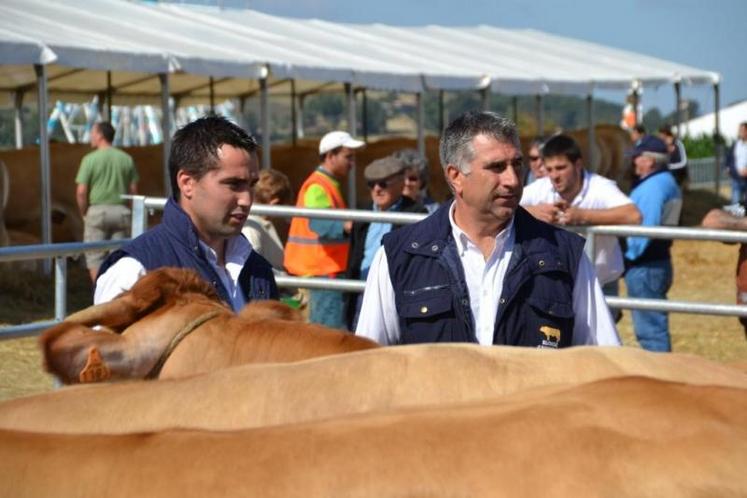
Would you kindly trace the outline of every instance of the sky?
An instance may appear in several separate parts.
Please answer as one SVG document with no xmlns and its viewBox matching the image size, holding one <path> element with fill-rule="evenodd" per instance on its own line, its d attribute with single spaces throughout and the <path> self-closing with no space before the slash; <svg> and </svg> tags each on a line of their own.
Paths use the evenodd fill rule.
<svg viewBox="0 0 747 498">
<path fill-rule="evenodd" d="M 240 6 L 279 16 L 305 18 L 316 18 L 334 22 L 373 23 L 408 26 L 433 24 L 449 26 L 470 26 L 485 24 L 507 28 L 530 28 L 628 50 L 720 73 L 722 77 L 721 107 L 747 98 L 747 0 L 477 0 L 377 0 L 369 2 L 337 0 L 223 0 L 225 6 Z M 642 100 L 644 112 L 655 106 L 665 114 L 674 110 L 675 98 L 671 84 L 655 89 L 645 86 Z M 710 87 L 683 87 L 682 98 L 698 100 L 702 112 L 712 112 L 714 104 L 713 93 Z M 623 92 L 604 92 L 595 96 L 623 104 Z"/>
</svg>

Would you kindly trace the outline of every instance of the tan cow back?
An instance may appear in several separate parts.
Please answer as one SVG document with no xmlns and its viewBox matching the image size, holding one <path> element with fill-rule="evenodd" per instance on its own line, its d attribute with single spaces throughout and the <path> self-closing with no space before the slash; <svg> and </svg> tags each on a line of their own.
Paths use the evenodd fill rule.
<svg viewBox="0 0 747 498">
<path fill-rule="evenodd" d="M 240 431 L 168 431 L 150 434 L 108 435 L 61 435 L 0 431 L 0 497 L 119 497 L 252 496 L 275 497 L 453 497 L 580 496 L 650 497 L 743 496 L 747 495 L 747 392 L 744 388 L 682 384 L 638 377 L 627 377 L 569 386 L 538 388 L 497 399 L 469 404 L 396 410 L 391 412 Z"/>
<path fill-rule="evenodd" d="M 570 386 L 598 380 L 633 375 L 692 384 L 747 388 L 747 374 L 696 356 L 681 354 L 656 354 L 633 348 L 578 347 L 559 351 L 519 348 L 452 344 L 392 347 L 285 364 L 244 365 L 186 379 L 68 387 L 49 393 L 0 403 L 0 428 L 67 433 L 93 432 L 102 433 L 121 433 L 159 430 L 178 427 L 226 430 L 291 423 L 401 408 L 477 401 L 502 397 L 544 386 Z"/>
</svg>

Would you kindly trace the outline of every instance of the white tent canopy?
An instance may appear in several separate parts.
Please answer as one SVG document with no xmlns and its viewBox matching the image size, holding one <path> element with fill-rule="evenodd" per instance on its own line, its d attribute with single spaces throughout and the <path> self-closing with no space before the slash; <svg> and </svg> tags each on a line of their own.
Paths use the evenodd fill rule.
<svg viewBox="0 0 747 498">
<path fill-rule="evenodd" d="M 647 86 L 677 82 L 706 85 L 718 81 L 718 74 L 630 52 L 531 30 L 502 29 L 489 26 L 462 28 L 339 24 L 324 21 L 282 18 L 248 10 L 227 10 L 171 4 L 147 4 L 117 0 L 4 0 L 0 6 L 0 65 L 49 64 L 49 91 L 52 98 L 88 95 L 106 90 L 106 70 L 113 71 L 114 99 L 141 98 L 160 99 L 159 81 L 142 75 L 166 72 L 171 73 L 171 91 L 185 99 L 207 99 L 206 77 L 214 77 L 214 94 L 221 97 L 242 96 L 257 90 L 256 80 L 266 74 L 271 81 L 295 79 L 300 93 L 324 82 L 347 83 L 367 88 L 416 92 L 427 90 L 471 90 L 489 88 L 499 93 L 518 94 L 564 93 L 589 94 L 596 88 L 629 88 L 634 81 Z M 0 89 L 8 91 L 34 83 L 33 71 L 27 68 L 4 69 L 0 76 Z M 57 67 L 78 69 L 74 74 L 58 71 Z"/>
<path fill-rule="evenodd" d="M 724 108 L 719 113 L 720 128 L 723 136 L 727 141 L 732 142 L 736 140 L 739 125 L 743 122 L 747 122 L 747 99 Z M 682 123 L 682 135 L 688 135 L 693 138 L 703 135 L 712 135 L 715 128 L 715 113 L 710 113 Z"/>
<path fill-rule="evenodd" d="M 718 89 L 719 74 L 626 51 L 529 30 L 510 30 L 487 26 L 452 28 L 437 26 L 414 27 L 344 24 L 313 20 L 282 18 L 248 10 L 233 10 L 116 0 L 5 0 L 0 3 L 0 91 L 16 109 L 16 131 L 20 130 L 21 106 L 34 97 L 39 108 L 47 108 L 48 98 L 70 101 L 89 101 L 92 95 L 105 96 L 108 104 L 161 104 L 163 130 L 169 130 L 169 99 L 177 106 L 220 99 L 259 97 L 264 167 L 270 166 L 270 144 L 268 98 L 271 93 L 291 93 L 294 99 L 330 86 L 342 86 L 346 92 L 349 131 L 355 133 L 354 91 L 357 87 L 417 93 L 418 147 L 425 150 L 422 92 L 429 90 L 481 90 L 485 104 L 488 91 L 513 94 L 569 93 L 591 96 L 595 88 L 638 88 L 642 85 L 673 84 L 679 101 L 680 84 L 713 84 Z M 43 213 L 49 213 L 49 151 L 46 126 L 42 119 L 39 130 Z M 42 218 L 42 241 L 51 242 L 49 215 Z M 349 178 L 349 203 L 355 206 L 353 173 Z M 165 176 L 169 133 L 163 133 Z M 537 120 L 541 124 L 541 104 Z"/>
</svg>

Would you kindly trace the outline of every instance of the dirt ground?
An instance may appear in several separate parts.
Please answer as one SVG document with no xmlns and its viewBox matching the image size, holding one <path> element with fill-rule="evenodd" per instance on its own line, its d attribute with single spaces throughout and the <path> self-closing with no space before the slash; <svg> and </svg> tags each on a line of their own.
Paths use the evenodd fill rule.
<svg viewBox="0 0 747 498">
<path fill-rule="evenodd" d="M 686 241 L 675 241 L 672 250 L 675 273 L 673 286 L 668 296 L 671 300 L 733 304 L 735 299 L 734 278 L 738 246 L 714 242 Z M 670 327 L 674 351 L 694 354 L 722 362 L 747 362 L 747 342 L 744 331 L 736 318 L 686 314 L 671 314 Z M 51 281 L 22 272 L 12 264 L 0 265 L 0 323 L 25 323 L 36 320 L 49 319 L 53 313 L 53 297 Z M 43 372 L 35 337 L 0 341 L 0 400 L 52 390 L 52 378 Z M 86 273 L 79 263 L 71 262 L 69 266 L 68 310 L 75 311 L 91 303 L 91 286 Z M 721 204 L 721 200 L 710 194 L 697 192 L 686 195 L 683 225 L 696 225 L 710 207 Z M 623 320 L 617 325 L 625 345 L 637 347 L 629 311 L 624 311 Z"/>
</svg>

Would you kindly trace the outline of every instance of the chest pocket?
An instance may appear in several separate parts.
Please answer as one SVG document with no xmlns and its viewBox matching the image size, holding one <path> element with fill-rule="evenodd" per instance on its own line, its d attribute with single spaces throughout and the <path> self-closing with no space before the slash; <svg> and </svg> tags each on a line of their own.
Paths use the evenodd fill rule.
<svg viewBox="0 0 747 498">
<path fill-rule="evenodd" d="M 400 316 L 403 343 L 444 342 L 453 342 L 459 340 L 455 331 L 456 316 L 453 307 L 453 294 L 448 284 L 438 284 L 414 289 L 404 289 L 402 295 L 398 312 Z"/>
<path fill-rule="evenodd" d="M 574 323 L 574 310 L 571 302 L 544 299 L 533 296 L 528 298 L 526 302 L 532 312 L 526 314 L 526 332 L 537 337 L 538 347 L 555 348 L 571 346 Z"/>
</svg>

